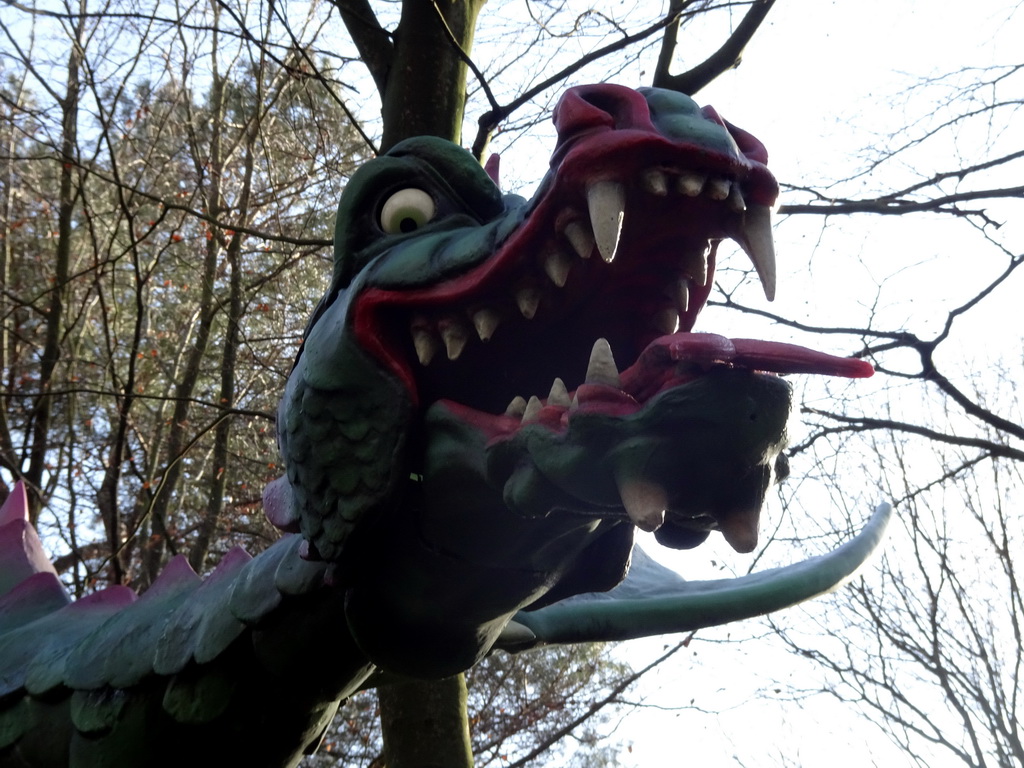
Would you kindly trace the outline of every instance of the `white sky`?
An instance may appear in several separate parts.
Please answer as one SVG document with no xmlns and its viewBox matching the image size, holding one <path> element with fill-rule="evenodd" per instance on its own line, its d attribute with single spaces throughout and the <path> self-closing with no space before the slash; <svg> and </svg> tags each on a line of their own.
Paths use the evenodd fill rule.
<svg viewBox="0 0 1024 768">
<path fill-rule="evenodd" d="M 769 149 L 771 168 L 781 180 L 799 184 L 841 177 L 857 164 L 850 159 L 879 137 L 886 137 L 905 125 L 921 102 L 900 109 L 898 93 L 919 79 L 976 66 L 1019 61 L 1022 13 L 1007 26 L 1015 3 L 992 0 L 964 4 L 883 0 L 836 2 L 786 0 L 777 5 L 747 51 L 742 66 L 699 93 L 698 102 L 713 104 L 728 120 L 756 134 Z M 634 700 L 644 699 L 646 707 L 628 712 L 613 736 L 632 746 L 622 762 L 637 766 L 699 765 L 902 766 L 911 763 L 885 736 L 829 696 L 814 697 L 805 709 L 771 702 L 773 681 L 815 688 L 823 686 L 819 669 L 756 637 L 766 631 L 756 622 L 699 632 L 692 646 L 643 683 Z M 969 247 L 968 233 L 959 223 L 860 216 L 816 249 L 821 222 L 807 219 L 779 226 L 780 298 L 770 309 L 788 317 L 834 318 L 848 300 L 852 307 L 874 300 L 879 284 L 888 277 L 882 309 L 924 331 L 974 288 L 956 243 Z M 721 578 L 721 566 L 742 572 L 749 560 L 716 542 L 695 551 L 664 558 L 686 577 Z M 679 638 L 656 638 L 622 645 L 621 652 L 636 668 L 646 663 Z M 707 312 L 697 327 L 737 336 L 735 314 Z M 530 150 L 503 153 L 503 168 L 515 168 L 514 179 L 529 179 Z M 994 352 L 1020 345 L 1020 323 L 1003 323 L 1004 336 L 993 336 Z M 959 167 L 959 159 L 950 155 L 934 158 L 935 169 Z M 944 273 L 954 280 L 922 285 L 920 276 Z M 907 267 L 902 283 L 890 273 L 918 261 L 930 271 Z M 937 299 L 937 309 L 922 312 L 921 300 Z M 902 262 L 885 261 L 894 248 L 901 249 Z M 622 85 L 647 85 L 647 80 L 617 79 Z M 930 764 L 935 768 L 954 764 L 937 757 Z M 721 31 L 709 30 L 708 39 L 721 40 Z M 767 698 L 754 699 L 761 688 L 769 692 Z M 988 317 L 987 332 L 1000 327 Z M 654 555 L 659 548 L 653 542 L 645 548 Z M 753 306 L 765 306 L 750 293 Z"/>
</svg>

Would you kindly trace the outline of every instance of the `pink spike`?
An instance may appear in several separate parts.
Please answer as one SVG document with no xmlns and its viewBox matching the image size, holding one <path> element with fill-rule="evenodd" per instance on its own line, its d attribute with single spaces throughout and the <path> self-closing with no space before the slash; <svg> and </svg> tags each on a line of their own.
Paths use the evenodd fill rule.
<svg viewBox="0 0 1024 768">
<path fill-rule="evenodd" d="M 170 560 L 147 591 L 142 595 L 141 599 L 158 596 L 168 592 L 175 591 L 182 586 L 189 583 L 199 584 L 201 580 L 190 565 L 184 555 L 178 555 Z"/>
<path fill-rule="evenodd" d="M 106 611 L 113 612 L 134 602 L 138 597 L 135 592 L 128 587 L 121 585 L 111 585 L 97 592 L 92 593 L 72 603 L 67 610 L 71 612 L 76 612 L 80 611 L 89 612 Z"/>
<path fill-rule="evenodd" d="M 223 555 L 215 569 L 205 578 L 204 583 L 209 583 L 218 581 L 235 576 L 239 570 L 253 558 L 241 546 L 235 546 Z"/>
<path fill-rule="evenodd" d="M 492 153 L 487 160 L 484 167 L 485 171 L 499 189 L 500 191 L 500 155 L 497 153 Z"/>
<path fill-rule="evenodd" d="M 23 520 L 27 522 L 29 519 L 27 494 L 24 482 L 19 480 L 0 509 L 0 527 L 16 520 Z"/>
<path fill-rule="evenodd" d="M 56 572 L 47 555 L 35 530 L 29 522 L 27 496 L 23 482 L 19 481 L 0 510 L 0 592 L 5 592 L 21 581 L 36 573 L 47 572 L 56 576 Z"/>
<path fill-rule="evenodd" d="M 44 572 L 33 575 L 21 582 L 5 595 L 0 596 L 0 625 L 7 624 L 12 613 L 16 618 L 19 607 L 23 610 L 29 606 L 33 606 L 37 617 L 58 609 L 70 603 L 70 599 L 58 578 L 53 573 Z"/>
</svg>

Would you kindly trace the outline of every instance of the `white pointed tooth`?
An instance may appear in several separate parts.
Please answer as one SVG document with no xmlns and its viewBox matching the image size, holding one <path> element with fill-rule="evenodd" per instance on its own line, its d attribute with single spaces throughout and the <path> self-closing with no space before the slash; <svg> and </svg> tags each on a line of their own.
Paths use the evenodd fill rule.
<svg viewBox="0 0 1024 768">
<path fill-rule="evenodd" d="M 695 287 L 700 287 L 705 285 L 707 281 L 708 271 L 708 259 L 709 249 L 691 251 L 685 254 L 681 262 L 680 267 L 681 274 L 689 278 Z"/>
<path fill-rule="evenodd" d="M 526 422 L 534 420 L 544 405 L 537 396 L 531 396 L 525 407 L 522 417 L 522 421 Z"/>
<path fill-rule="evenodd" d="M 678 313 L 681 315 L 687 312 L 689 307 L 689 280 L 682 279 L 677 282 L 676 289 L 675 300 Z"/>
<path fill-rule="evenodd" d="M 421 365 L 425 366 L 429 364 L 440 347 L 439 343 L 432 331 L 421 325 L 414 324 L 411 329 L 411 333 L 415 350 L 419 361 Z"/>
<path fill-rule="evenodd" d="M 560 288 L 565 286 L 573 261 L 571 257 L 560 251 L 553 251 L 545 257 L 543 265 L 544 271 L 554 284 Z"/>
<path fill-rule="evenodd" d="M 493 335 L 500 322 L 500 316 L 497 311 L 489 308 L 481 308 L 472 314 L 472 321 L 478 336 L 481 341 L 488 341 Z"/>
<path fill-rule="evenodd" d="M 745 213 L 739 237 L 734 238 L 751 259 L 761 282 L 766 298 L 770 301 L 774 300 L 776 288 L 776 265 L 774 243 L 771 229 L 770 210 L 766 205 L 749 205 Z"/>
<path fill-rule="evenodd" d="M 678 191 L 687 196 L 692 197 L 698 196 L 702 190 L 707 176 L 691 172 L 684 172 L 678 178 L 676 184 Z"/>
<path fill-rule="evenodd" d="M 708 179 L 705 189 L 705 191 L 711 199 L 720 201 L 728 198 L 730 192 L 731 182 L 723 178 L 713 177 Z"/>
<path fill-rule="evenodd" d="M 547 400 L 547 404 L 562 407 L 569 407 L 571 403 L 569 398 L 567 389 L 563 381 L 559 378 L 555 378 L 552 384 Z"/>
<path fill-rule="evenodd" d="M 615 258 L 624 218 L 625 196 L 623 185 L 616 182 L 604 181 L 592 184 L 587 190 L 588 209 L 597 247 L 604 261 L 610 263 Z"/>
<path fill-rule="evenodd" d="M 447 319 L 439 323 L 439 331 L 445 346 L 448 359 L 454 361 L 460 356 L 469 338 L 469 334 L 468 330 L 460 321 L 452 319 Z"/>
<path fill-rule="evenodd" d="M 504 648 L 515 648 L 519 649 L 528 648 L 538 643 L 538 639 L 535 633 L 525 625 L 515 621 L 509 621 L 501 631 L 496 646 Z"/>
<path fill-rule="evenodd" d="M 641 179 L 643 187 L 647 192 L 660 197 L 666 196 L 668 192 L 668 188 L 667 177 L 665 173 L 656 169 L 650 169 L 644 172 Z"/>
<path fill-rule="evenodd" d="M 504 414 L 508 416 L 520 417 L 524 414 L 527 406 L 527 401 L 521 396 L 517 396 L 509 403 Z"/>
<path fill-rule="evenodd" d="M 654 325 L 657 330 L 663 334 L 671 334 L 677 332 L 679 325 L 679 313 L 673 308 L 664 308 L 655 314 Z"/>
<path fill-rule="evenodd" d="M 605 339 L 601 338 L 594 343 L 589 361 L 585 379 L 585 383 L 592 384 L 602 384 L 619 388 L 621 383 L 609 343 Z"/>
<path fill-rule="evenodd" d="M 618 487 L 621 500 L 631 521 L 642 530 L 650 532 L 655 531 L 664 524 L 668 500 L 666 491 L 659 484 L 645 480 L 617 478 Z"/>
<path fill-rule="evenodd" d="M 539 306 L 540 298 L 540 293 L 538 289 L 532 286 L 524 286 L 515 291 L 515 298 L 516 304 L 523 316 L 527 319 L 533 319 Z"/>
<path fill-rule="evenodd" d="M 589 259 L 595 245 L 594 236 L 584 223 L 578 220 L 575 220 L 568 223 L 564 229 L 564 233 L 570 244 L 580 258 Z"/>
<path fill-rule="evenodd" d="M 736 212 L 742 212 L 746 210 L 746 203 L 739 185 L 738 183 L 734 183 L 731 188 L 728 199 L 729 206 Z"/>
</svg>

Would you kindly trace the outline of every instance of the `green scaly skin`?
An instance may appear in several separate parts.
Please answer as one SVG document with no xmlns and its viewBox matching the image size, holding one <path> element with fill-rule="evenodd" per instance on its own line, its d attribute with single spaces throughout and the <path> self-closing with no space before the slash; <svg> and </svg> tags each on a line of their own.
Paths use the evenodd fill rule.
<svg viewBox="0 0 1024 768">
<path fill-rule="evenodd" d="M 140 599 L 119 586 L 70 604 L 27 521 L 23 488 L 13 492 L 0 517 L 0 768 L 133 765 L 294 765 L 315 746 L 342 698 L 376 681 L 375 671 L 434 678 L 465 670 L 495 646 L 515 651 L 547 642 L 595 641 L 696 628 L 784 607 L 834 587 L 868 557 L 884 526 L 884 511 L 855 542 L 819 560 L 735 582 L 690 584 L 645 562 L 627 577 L 636 522 L 669 546 L 688 549 L 719 529 L 738 550 L 754 548 L 758 514 L 770 485 L 783 476 L 790 387 L 772 372 L 868 376 L 869 366 L 801 349 L 689 332 L 711 288 L 716 242 L 730 236 L 749 252 L 769 294 L 774 290 L 766 214 L 778 190 L 759 142 L 678 94 L 595 86 L 570 90 L 555 112 L 559 138 L 548 175 L 531 201 L 501 194 L 486 172 L 458 147 L 430 137 L 405 141 L 354 174 L 338 208 L 333 283 L 313 316 L 282 400 L 277 427 L 288 476 L 268 487 L 264 503 L 272 522 L 292 533 L 255 559 L 236 549 L 203 581 L 178 558 Z M 612 350 L 590 355 L 597 339 L 606 339 Z M 610 600 L 596 603 L 590 594 L 609 590 Z"/>
</svg>

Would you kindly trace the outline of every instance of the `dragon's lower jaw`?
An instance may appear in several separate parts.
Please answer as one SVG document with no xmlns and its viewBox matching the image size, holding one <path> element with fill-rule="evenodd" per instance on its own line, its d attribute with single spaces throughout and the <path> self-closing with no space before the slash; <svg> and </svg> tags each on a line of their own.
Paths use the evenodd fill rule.
<svg viewBox="0 0 1024 768">
<path fill-rule="evenodd" d="M 646 348 L 635 363 L 620 373 L 605 340 L 596 342 L 584 383 L 571 393 L 556 379 L 547 398 L 515 399 L 504 415 L 492 416 L 445 400 L 435 406 L 430 421 L 456 420 L 476 431 L 486 458 L 487 483 L 500 491 L 505 504 L 520 514 L 534 519 L 564 514 L 631 521 L 644 530 L 655 531 L 661 543 L 678 548 L 695 547 L 717 528 L 734 548 L 745 553 L 756 547 L 758 518 L 767 488 L 786 471 L 782 455 L 790 409 L 790 387 L 775 374 L 796 372 L 853 377 L 870 375 L 871 367 L 862 361 L 839 358 L 788 344 L 729 339 L 711 334 L 676 333 L 658 338 Z"/>
</svg>

